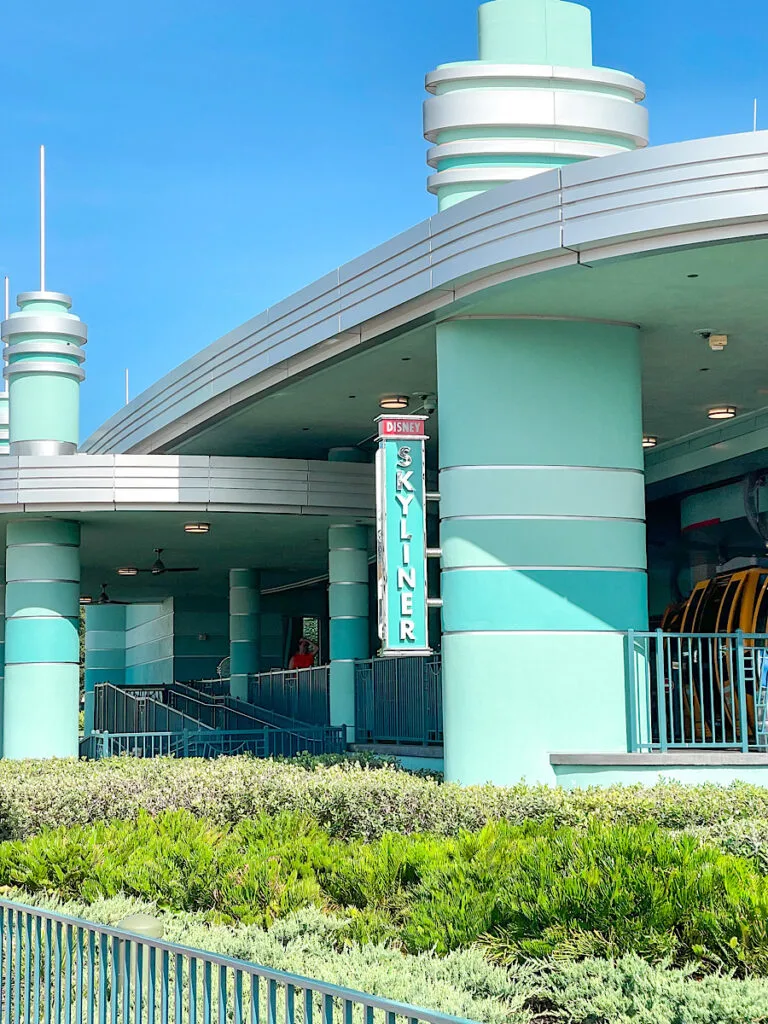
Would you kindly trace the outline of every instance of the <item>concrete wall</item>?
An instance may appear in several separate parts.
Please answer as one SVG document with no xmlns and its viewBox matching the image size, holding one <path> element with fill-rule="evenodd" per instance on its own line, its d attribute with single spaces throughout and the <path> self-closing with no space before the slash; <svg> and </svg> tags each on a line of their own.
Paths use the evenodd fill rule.
<svg viewBox="0 0 768 1024">
<path fill-rule="evenodd" d="M 205 598 L 177 598 L 173 599 L 174 661 L 175 681 L 182 682 L 204 678 L 216 678 L 218 666 L 223 659 L 229 656 L 229 620 L 226 602 L 218 602 Z"/>
<path fill-rule="evenodd" d="M 172 598 L 155 605 L 130 605 L 126 607 L 125 658 L 125 682 L 129 685 L 152 685 L 167 684 L 173 681 L 173 658 L 174 654 L 173 625 L 174 619 Z"/>
</svg>

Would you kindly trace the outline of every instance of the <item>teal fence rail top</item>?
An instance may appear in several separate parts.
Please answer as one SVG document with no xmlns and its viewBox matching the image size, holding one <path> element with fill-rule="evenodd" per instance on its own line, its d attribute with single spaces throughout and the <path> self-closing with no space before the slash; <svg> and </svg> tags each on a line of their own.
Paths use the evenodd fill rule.
<svg viewBox="0 0 768 1024">
<path fill-rule="evenodd" d="M 671 749 L 689 748 L 768 752 L 768 634 L 728 633 L 665 633 L 660 630 L 654 632 L 629 631 L 627 635 L 627 695 L 629 751 L 667 751 Z"/>
<path fill-rule="evenodd" d="M 472 1024 L 462 1019 L 392 1001 L 387 999 L 227 957 L 136 935 L 35 908 L 0 900 L 0 1019 L 6 1024 L 208 1024 L 388 1024 L 427 1022 L 431 1024 Z"/>
</svg>

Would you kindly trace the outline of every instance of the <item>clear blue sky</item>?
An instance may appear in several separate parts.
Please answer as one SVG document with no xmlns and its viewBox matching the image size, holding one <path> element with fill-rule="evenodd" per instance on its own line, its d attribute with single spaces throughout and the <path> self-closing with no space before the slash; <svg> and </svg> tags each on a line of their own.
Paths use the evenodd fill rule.
<svg viewBox="0 0 768 1024">
<path fill-rule="evenodd" d="M 11 275 L 12 292 L 37 287 L 36 146 L 48 146 L 49 287 L 71 293 L 90 330 L 82 408 L 83 438 L 122 404 L 124 366 L 130 367 L 133 395 L 221 334 L 315 278 L 432 213 L 435 204 L 425 190 L 426 167 L 420 121 L 424 74 L 440 62 L 476 57 L 475 0 L 338 0 L 321 4 L 314 0 L 110 0 L 12 0 L 4 6 L 0 80 L 4 121 L 0 200 L 0 272 Z M 762 125 L 768 128 L 768 11 L 763 0 L 646 0 L 586 0 L 593 13 L 596 63 L 629 71 L 647 82 L 653 144 L 752 129 L 752 97 L 762 97 Z"/>
</svg>

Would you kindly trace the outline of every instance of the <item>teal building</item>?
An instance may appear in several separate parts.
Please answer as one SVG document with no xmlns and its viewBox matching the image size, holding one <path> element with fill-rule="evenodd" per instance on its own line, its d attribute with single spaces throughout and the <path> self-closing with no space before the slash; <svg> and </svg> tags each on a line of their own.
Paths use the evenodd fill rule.
<svg viewBox="0 0 768 1024">
<path fill-rule="evenodd" d="M 768 266 L 768 133 L 757 132 L 649 148 L 644 83 L 625 71 L 594 66 L 589 9 L 563 0 L 491 0 L 479 8 L 477 58 L 447 63 L 427 74 L 423 117 L 434 216 L 254 316 L 164 377 L 83 440 L 77 431 L 87 332 L 66 294 L 25 292 L 2 327 L 8 399 L 0 398 L 0 525 L 5 537 L 3 755 L 11 758 L 173 754 L 209 756 L 246 750 L 262 755 L 355 748 L 383 751 L 466 784 L 540 782 L 570 786 L 660 778 L 768 781 L 768 524 L 763 513 L 768 467 L 768 360 L 764 340 L 765 273 Z M 430 655 L 378 657 L 375 425 L 382 410 L 425 416 Z M 85 613 L 84 724 L 78 734 L 80 609 Z M 294 658 L 305 635 L 315 653 L 312 666 Z"/>
</svg>

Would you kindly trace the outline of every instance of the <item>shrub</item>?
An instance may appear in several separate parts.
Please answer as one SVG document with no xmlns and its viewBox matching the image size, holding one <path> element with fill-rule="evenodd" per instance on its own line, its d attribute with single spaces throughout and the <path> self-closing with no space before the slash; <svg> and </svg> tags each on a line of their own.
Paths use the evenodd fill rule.
<svg viewBox="0 0 768 1024">
<path fill-rule="evenodd" d="M 630 825 L 651 821 L 669 829 L 722 826 L 736 820 L 768 820 L 768 789 L 744 784 L 687 786 L 673 782 L 649 788 L 643 786 L 600 788 L 570 792 L 544 786 L 462 787 L 416 776 L 386 766 L 376 769 L 348 762 L 323 768 L 303 758 L 299 763 L 263 761 L 245 757 L 220 759 L 216 761 L 118 758 L 97 762 L 49 761 L 0 761 L 0 828 L 22 837 L 61 824 L 85 824 L 104 819 L 135 819 L 142 808 L 152 813 L 184 809 L 223 825 L 266 812 L 295 811 L 313 816 L 335 836 L 374 839 L 386 832 L 457 834 L 463 829 L 475 831 L 494 819 L 518 823 L 551 820 L 558 824 L 585 827 L 591 820 Z"/>
<path fill-rule="evenodd" d="M 136 822 L 116 822 L 46 831 L 30 839 L 0 844 L 0 882 L 26 890 L 91 902 L 125 893 L 176 911 L 201 913 L 210 921 L 268 926 L 307 906 L 340 911 L 349 919 L 337 936 L 338 945 L 395 942 L 411 953 L 434 951 L 442 956 L 480 941 L 489 955 L 504 964 L 539 958 L 615 957 L 634 952 L 653 962 L 692 963 L 702 972 L 725 968 L 740 973 L 768 974 L 768 881 L 750 862 L 701 843 L 694 837 L 660 831 L 655 825 L 619 826 L 594 823 L 584 830 L 545 824 L 511 825 L 501 822 L 457 837 L 385 835 L 375 842 L 334 840 L 312 818 L 289 814 L 243 821 L 231 827 L 214 824 L 184 812 L 167 812 L 153 818 L 143 811 Z"/>
</svg>

